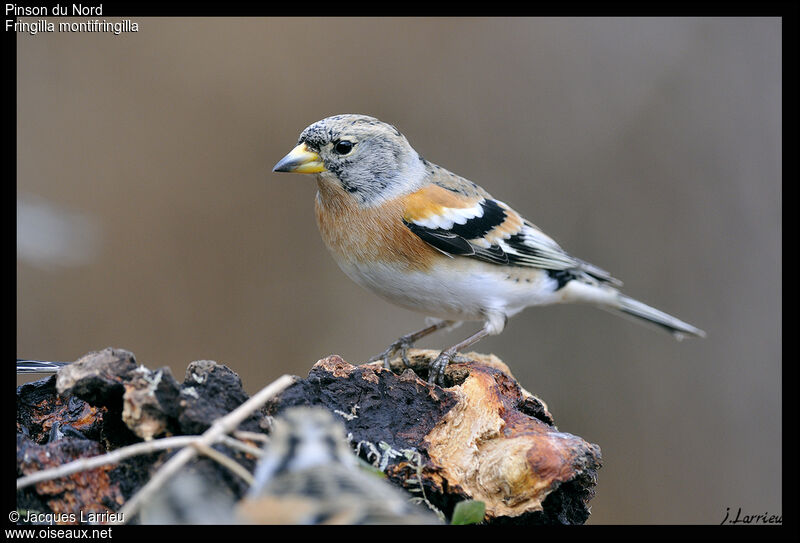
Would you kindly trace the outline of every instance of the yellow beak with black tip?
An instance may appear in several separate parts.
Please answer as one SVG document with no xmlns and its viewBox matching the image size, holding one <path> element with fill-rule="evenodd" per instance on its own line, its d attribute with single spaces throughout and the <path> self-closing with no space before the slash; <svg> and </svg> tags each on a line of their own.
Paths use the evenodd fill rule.
<svg viewBox="0 0 800 543">
<path fill-rule="evenodd" d="M 305 143 L 301 143 L 291 151 L 274 166 L 273 172 L 302 173 L 318 173 L 327 171 L 319 154 L 309 149 Z"/>
</svg>

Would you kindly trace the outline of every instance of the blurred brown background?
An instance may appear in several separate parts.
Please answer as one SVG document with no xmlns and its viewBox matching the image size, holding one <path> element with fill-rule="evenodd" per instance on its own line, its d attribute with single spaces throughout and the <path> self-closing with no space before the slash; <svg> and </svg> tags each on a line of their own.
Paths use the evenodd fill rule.
<svg viewBox="0 0 800 543">
<path fill-rule="evenodd" d="M 332 352 L 358 363 L 383 350 L 395 337 L 421 327 L 424 317 L 389 305 L 353 284 L 340 272 L 319 238 L 313 216 L 313 178 L 272 174 L 271 168 L 294 144 L 302 128 L 337 112 L 369 114 L 396 125 L 424 157 L 479 183 L 541 227 L 573 254 L 608 270 L 625 282 L 625 292 L 707 330 L 708 339 L 682 342 L 590 307 L 531 308 L 511 320 L 504 334 L 479 343 L 476 350 L 496 353 L 510 365 L 523 385 L 547 401 L 560 429 L 601 445 L 604 459 L 590 523 L 721 523 L 728 507 L 752 514 L 781 514 L 781 20 L 776 18 L 672 19 L 413 19 L 158 19 L 134 18 L 139 33 L 18 35 L 18 151 L 17 350 L 20 357 L 68 361 L 109 345 L 129 349 L 148 367 L 170 366 L 180 380 L 189 361 L 212 358 L 237 370 L 251 394 L 284 372 L 305 375 L 316 360 Z M 444 348 L 474 331 L 468 323 L 457 331 L 423 340 L 421 347 Z"/>
</svg>

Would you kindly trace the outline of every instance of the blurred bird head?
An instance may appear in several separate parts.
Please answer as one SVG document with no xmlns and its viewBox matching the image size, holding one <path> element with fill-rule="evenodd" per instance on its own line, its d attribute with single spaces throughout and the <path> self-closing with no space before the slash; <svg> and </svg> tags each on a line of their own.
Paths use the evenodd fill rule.
<svg viewBox="0 0 800 543">
<path fill-rule="evenodd" d="M 254 482 L 250 491 L 250 496 L 259 494 L 272 479 L 284 473 L 301 471 L 323 465 L 334 463 L 353 466 L 357 465 L 357 459 L 347 443 L 344 425 L 325 409 L 313 407 L 297 407 L 288 409 L 275 419 L 268 446 L 264 450 L 264 454 L 254 474 Z"/>
</svg>

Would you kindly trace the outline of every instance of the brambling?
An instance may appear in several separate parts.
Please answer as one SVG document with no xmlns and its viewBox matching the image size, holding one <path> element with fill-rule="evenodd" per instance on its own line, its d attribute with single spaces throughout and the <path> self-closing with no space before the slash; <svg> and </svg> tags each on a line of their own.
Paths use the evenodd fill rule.
<svg viewBox="0 0 800 543">
<path fill-rule="evenodd" d="M 243 521 L 258 524 L 440 524 L 440 519 L 429 510 L 413 503 L 414 497 L 386 481 L 381 474 L 377 474 L 360 467 L 358 458 L 348 444 L 344 424 L 322 407 L 292 407 L 276 417 L 270 436 L 254 474 L 253 482 L 247 495 L 239 504 L 238 515 Z"/>
<path fill-rule="evenodd" d="M 347 114 L 329 117 L 312 124 L 301 133 L 297 146 L 275 165 L 273 172 L 315 174 L 318 189 L 315 205 L 317 223 L 324 242 L 345 274 L 357 283 L 393 303 L 434 317 L 432 325 L 398 339 L 373 360 L 383 359 L 385 365 L 399 350 L 405 363 L 407 349 L 420 338 L 461 321 L 482 321 L 482 329 L 441 353 L 430 367 L 429 382 L 440 382 L 445 368 L 458 352 L 489 335 L 501 333 L 509 318 L 527 307 L 560 303 L 588 303 L 656 325 L 678 337 L 706 335 L 702 330 L 625 295 L 617 289 L 622 283 L 602 269 L 568 254 L 552 238 L 500 200 L 494 198 L 480 186 L 421 157 L 395 127 L 368 116 Z"/>
</svg>

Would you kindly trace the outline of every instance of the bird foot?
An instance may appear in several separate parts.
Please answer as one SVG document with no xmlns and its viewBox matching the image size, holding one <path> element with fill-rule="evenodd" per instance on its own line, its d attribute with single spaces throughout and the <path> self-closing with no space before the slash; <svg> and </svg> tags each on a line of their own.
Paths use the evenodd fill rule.
<svg viewBox="0 0 800 543">
<path fill-rule="evenodd" d="M 430 364 L 428 382 L 430 384 L 438 384 L 442 387 L 444 384 L 444 372 L 448 364 L 453 361 L 457 360 L 461 358 L 455 350 L 449 349 L 441 352 L 435 360 Z"/>
<path fill-rule="evenodd" d="M 385 351 L 369 359 L 369 363 L 381 360 L 383 361 L 384 368 L 390 369 L 389 360 L 398 352 L 400 352 L 400 356 L 403 363 L 406 368 L 410 367 L 411 364 L 407 356 L 408 349 L 413 346 L 413 340 L 410 334 L 401 337 L 390 345 Z"/>
</svg>

